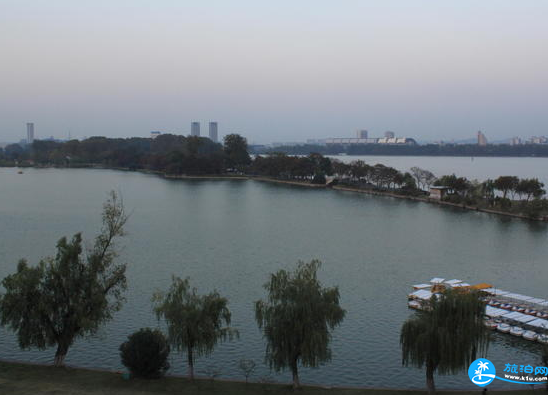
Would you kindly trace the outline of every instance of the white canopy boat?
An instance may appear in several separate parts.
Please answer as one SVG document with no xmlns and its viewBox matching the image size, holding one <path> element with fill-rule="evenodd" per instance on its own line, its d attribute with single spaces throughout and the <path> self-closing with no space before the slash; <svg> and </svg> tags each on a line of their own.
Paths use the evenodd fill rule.
<svg viewBox="0 0 548 395">
<path fill-rule="evenodd" d="M 514 336 L 520 337 L 523 336 L 524 332 L 524 329 L 520 327 L 516 326 L 512 326 L 509 332 L 509 333 Z"/>
<path fill-rule="evenodd" d="M 502 333 L 509 333 L 511 328 L 509 324 L 503 323 L 499 323 L 497 326 L 497 330 Z"/>
<path fill-rule="evenodd" d="M 534 341 L 536 341 L 538 337 L 538 335 L 536 332 L 529 330 L 528 330 L 523 333 L 523 338 L 527 340 Z"/>
</svg>

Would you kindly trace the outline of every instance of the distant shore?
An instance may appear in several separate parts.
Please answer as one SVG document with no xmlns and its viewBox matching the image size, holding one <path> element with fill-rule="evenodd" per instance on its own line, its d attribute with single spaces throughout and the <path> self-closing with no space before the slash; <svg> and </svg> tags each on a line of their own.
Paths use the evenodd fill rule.
<svg viewBox="0 0 548 395">
<path fill-rule="evenodd" d="M 397 194 L 389 191 L 383 191 L 351 187 L 342 185 L 332 185 L 314 184 L 304 181 L 286 180 L 261 176 L 237 174 L 172 175 L 157 171 L 153 171 L 145 169 L 134 169 L 115 167 L 110 167 L 93 165 L 85 166 L 74 167 L 80 169 L 88 169 L 111 170 L 125 171 L 156 175 L 166 179 L 195 180 L 250 180 L 318 189 L 330 189 L 340 191 L 359 193 L 363 193 L 371 195 L 395 198 L 434 204 L 441 206 L 481 212 L 515 218 L 540 222 L 548 222 L 548 217 L 539 218 L 535 218 L 520 214 L 461 204 L 438 200 L 427 197 L 421 197 Z M 34 166 L 31 168 L 56 168 L 65 169 L 71 167 L 41 166 Z"/>
<path fill-rule="evenodd" d="M 304 145 L 278 146 L 274 149 L 264 148 L 259 149 L 255 148 L 249 153 L 254 154 L 267 154 L 273 151 L 278 152 L 282 152 L 289 155 L 307 155 L 311 152 L 315 152 L 323 155 L 350 155 L 409 156 L 423 156 L 440 157 L 440 156 L 467 157 L 548 157 L 548 144 L 523 144 L 519 145 L 497 144 L 480 145 L 476 144 L 448 144 L 442 145 L 434 144 L 414 145 L 370 144 L 342 144 L 322 145 L 306 144 Z"/>
</svg>

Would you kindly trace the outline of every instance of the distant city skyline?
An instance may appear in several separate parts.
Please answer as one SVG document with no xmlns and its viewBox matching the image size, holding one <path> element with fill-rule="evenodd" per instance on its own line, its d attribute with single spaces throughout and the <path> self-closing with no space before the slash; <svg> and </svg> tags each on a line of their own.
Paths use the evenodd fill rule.
<svg viewBox="0 0 548 395">
<path fill-rule="evenodd" d="M 112 137 L 148 136 L 152 129 L 188 135 L 190 119 L 218 119 L 226 132 L 238 132 L 257 143 L 355 136 L 358 128 L 378 137 L 388 130 L 423 141 L 470 139 L 481 129 L 489 141 L 548 134 L 548 52 L 544 49 L 548 40 L 548 2 L 541 0 L 522 2 L 499 0 L 445 2 L 394 0 L 379 1 L 351 0 L 340 2 L 317 0 L 262 2 L 247 0 L 201 2 L 97 0 L 89 3 L 60 0 L 53 2 L 4 0 L 0 6 L 0 50 L 2 54 L 0 141 L 18 141 L 24 137 L 26 122 L 35 122 L 38 136 L 52 136 L 59 138 L 101 135 Z"/>
<path fill-rule="evenodd" d="M 461 139 L 447 139 L 427 140 L 415 139 L 414 136 L 401 136 L 397 138 L 410 139 L 420 144 L 456 143 L 461 144 L 472 144 L 476 143 L 480 145 L 497 144 L 503 143 L 512 145 L 529 144 L 548 144 L 548 135 L 537 135 L 521 136 L 517 135 L 492 141 L 489 141 L 482 131 L 478 131 L 472 136 L 465 136 Z M 283 145 L 302 144 L 318 144 L 322 145 L 330 141 L 341 140 L 370 139 L 368 140 L 392 139 L 398 136 L 392 131 L 385 131 L 376 135 L 369 136 L 369 131 L 365 129 L 357 129 L 355 132 L 356 136 L 349 137 L 348 135 L 342 137 L 318 138 L 307 138 L 303 140 L 288 140 L 284 141 L 276 140 L 264 142 L 259 142 L 248 139 L 249 144 L 259 144 L 279 146 Z M 222 142 L 218 133 L 218 122 L 214 121 L 208 121 L 208 135 L 201 135 L 201 121 L 192 121 L 190 124 L 190 132 L 160 131 L 149 131 L 146 135 L 128 136 L 120 136 L 123 137 L 148 137 L 153 139 L 162 134 L 171 134 L 189 136 L 206 137 L 215 142 Z M 0 146 L 5 146 L 6 144 L 22 142 L 26 144 L 31 143 L 35 140 L 34 129 L 34 123 L 26 122 L 26 138 L 21 138 L 11 141 L 4 141 L 0 140 Z M 80 140 L 88 138 L 93 136 L 82 136 L 84 137 L 72 136 L 70 131 L 67 136 L 37 136 L 36 139 L 41 140 L 67 141 L 73 138 Z M 96 136 L 117 137 L 97 134 Z M 240 133 L 242 136 L 248 138 L 245 134 Z M 235 133 L 230 131 L 224 134 Z"/>
</svg>

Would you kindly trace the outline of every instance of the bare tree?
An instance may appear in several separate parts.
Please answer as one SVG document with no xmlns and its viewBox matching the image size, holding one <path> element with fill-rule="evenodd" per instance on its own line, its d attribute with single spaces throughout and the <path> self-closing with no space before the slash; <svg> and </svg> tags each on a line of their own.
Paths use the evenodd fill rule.
<svg viewBox="0 0 548 395">
<path fill-rule="evenodd" d="M 423 190 L 429 189 L 432 184 L 436 181 L 436 177 L 433 173 L 428 170 L 422 169 L 415 166 L 410 169 L 411 174 L 415 179 L 419 188 Z"/>
<path fill-rule="evenodd" d="M 422 176 L 423 180 L 423 184 L 425 185 L 426 189 L 429 189 L 432 184 L 437 180 L 436 176 L 431 172 L 427 170 L 423 170 Z"/>
</svg>

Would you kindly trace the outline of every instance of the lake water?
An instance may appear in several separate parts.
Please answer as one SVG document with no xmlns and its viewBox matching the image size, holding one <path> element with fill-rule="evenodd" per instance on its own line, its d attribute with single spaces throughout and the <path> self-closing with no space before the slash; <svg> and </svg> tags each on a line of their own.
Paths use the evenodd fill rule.
<svg viewBox="0 0 548 395">
<path fill-rule="evenodd" d="M 521 178 L 529 178 L 536 177 L 548 187 L 548 158 L 542 158 L 528 157 L 524 158 L 510 157 L 506 158 L 496 157 L 451 157 L 413 156 L 376 156 L 372 155 L 356 156 L 329 156 L 347 163 L 356 160 L 362 160 L 371 165 L 379 163 L 396 168 L 401 171 L 409 171 L 410 168 L 415 166 L 432 171 L 438 177 L 455 173 L 458 176 L 464 176 L 470 179 L 477 179 L 482 182 L 488 178 L 494 179 L 502 175 L 508 175 L 517 176 Z"/>
<path fill-rule="evenodd" d="M 122 310 L 95 337 L 80 340 L 68 351 L 67 364 L 122 370 L 118 348 L 130 333 L 142 327 L 158 326 L 151 309 L 150 298 L 155 289 L 169 287 L 171 275 L 190 276 L 192 284 L 204 293 L 214 289 L 229 298 L 234 327 L 240 331 L 240 340 L 220 345 L 211 356 L 197 360 L 197 372 L 203 375 L 212 367 L 221 371 L 221 377 L 243 379 L 236 365 L 241 358 L 254 359 L 259 365 L 252 379 L 270 375 L 277 381 L 290 381 L 289 375 L 270 373 L 263 361 L 265 344 L 254 320 L 253 302 L 265 296 L 262 286 L 270 273 L 282 268 L 291 269 L 297 260 L 317 258 L 323 261 L 320 277 L 325 285 L 339 285 L 341 294 L 341 304 L 348 311 L 344 323 L 334 331 L 331 362 L 317 369 L 302 369 L 302 382 L 329 385 L 417 388 L 424 388 L 424 370 L 401 366 L 399 331 L 404 320 L 413 314 L 406 305 L 411 285 L 437 276 L 462 279 L 472 283 L 486 281 L 507 290 L 548 298 L 547 283 L 548 227 L 544 224 L 390 198 L 347 192 L 309 189 L 242 180 L 205 181 L 169 180 L 146 174 L 103 170 L 49 169 L 26 169 L 22 176 L 13 169 L 0 169 L 0 278 L 14 272 L 18 259 L 25 256 L 34 265 L 42 257 L 54 254 L 55 243 L 61 236 L 83 231 L 86 239 L 91 240 L 100 225 L 101 206 L 108 191 L 114 189 L 122 192 L 127 210 L 132 212 L 121 258 L 129 264 L 127 301 Z M 539 345 L 506 335 L 495 334 L 488 356 L 502 372 L 505 363 L 540 365 Z M 51 363 L 55 349 L 21 351 L 12 333 L 0 328 L 0 358 Z M 437 378 L 439 388 L 478 389 L 463 374 Z M 185 357 L 174 352 L 171 356 L 172 373 L 186 374 Z M 505 387 L 498 380 L 490 386 Z"/>
</svg>

